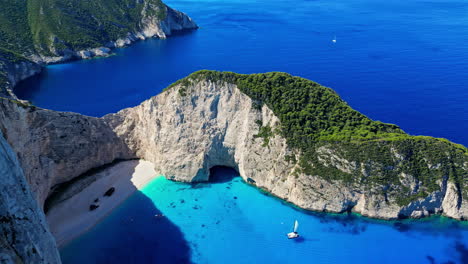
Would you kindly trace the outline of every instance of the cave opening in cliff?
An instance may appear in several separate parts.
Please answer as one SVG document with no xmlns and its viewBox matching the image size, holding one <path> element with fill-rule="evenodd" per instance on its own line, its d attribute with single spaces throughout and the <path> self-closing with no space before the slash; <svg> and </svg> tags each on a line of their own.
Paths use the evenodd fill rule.
<svg viewBox="0 0 468 264">
<path fill-rule="evenodd" d="M 209 182 L 216 183 L 222 183 L 231 181 L 233 178 L 238 177 L 240 176 L 238 171 L 235 168 L 226 166 L 215 166 L 211 168 L 210 167 Z"/>
</svg>

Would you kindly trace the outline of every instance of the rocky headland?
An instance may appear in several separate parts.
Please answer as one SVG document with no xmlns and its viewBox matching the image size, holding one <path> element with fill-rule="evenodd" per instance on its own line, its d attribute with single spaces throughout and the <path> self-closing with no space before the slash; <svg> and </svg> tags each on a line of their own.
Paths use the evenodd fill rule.
<svg viewBox="0 0 468 264">
<path fill-rule="evenodd" d="M 4 36 L 0 41 L 0 97 L 17 98 L 12 90 L 18 82 L 40 72 L 44 65 L 79 59 L 87 59 L 95 57 L 105 57 L 112 54 L 112 49 L 129 45 L 136 41 L 154 37 L 165 38 L 177 31 L 189 30 L 198 28 L 197 24 L 187 15 L 166 5 L 159 0 L 150 0 L 138 1 L 133 5 L 127 5 L 122 1 L 106 1 L 95 1 L 91 3 L 78 3 L 66 1 L 55 1 L 47 2 L 40 0 L 28 4 L 27 1 L 12 1 L 8 9 L 0 12 L 0 18 L 11 23 L 0 24 L 0 31 Z M 24 37 L 18 37 L 18 33 Z M 23 19 L 14 21 L 19 18 Z"/>
<path fill-rule="evenodd" d="M 290 82 L 305 81 L 304 88 L 311 83 L 311 89 L 318 90 L 322 97 L 316 103 L 320 104 L 326 93 L 331 92 L 334 100 L 339 97 L 330 89 L 300 78 L 281 73 L 246 75 L 201 71 L 178 82 L 171 88 L 136 107 L 105 116 L 104 120 L 138 157 L 153 162 L 157 172 L 173 180 L 189 182 L 209 180 L 209 169 L 215 166 L 228 166 L 236 169 L 243 179 L 269 192 L 302 208 L 315 211 L 338 212 L 353 211 L 369 217 L 386 219 L 417 218 L 439 213 L 457 219 L 468 219 L 468 206 L 464 198 L 467 194 L 466 183 L 468 168 L 468 158 L 466 148 L 446 141 L 427 137 L 411 137 L 392 125 L 377 123 L 360 114 L 353 118 L 362 118 L 373 129 L 390 131 L 367 138 L 348 138 L 338 134 L 314 140 L 310 136 L 286 137 L 292 133 L 304 133 L 288 127 L 273 109 L 279 106 L 270 102 L 267 94 L 247 96 L 247 93 L 257 93 L 242 83 L 255 84 L 257 77 L 263 81 L 259 86 L 279 79 L 278 87 L 286 87 L 270 93 L 298 88 L 293 86 L 287 87 Z M 326 105 L 337 104 L 346 109 L 343 115 L 348 111 L 356 112 L 341 101 L 326 101 Z M 307 149 L 290 142 L 297 139 L 315 141 L 312 145 L 303 144 Z M 309 119 L 321 114 L 317 112 L 303 114 Z M 331 122 L 330 117 L 326 117 L 320 122 Z M 295 113 L 289 111 L 284 120 Z M 374 124 L 382 128 L 373 128 Z"/>
<path fill-rule="evenodd" d="M 209 71 L 199 71 L 173 84 L 160 94 L 135 107 L 99 118 L 42 109 L 13 99 L 0 99 L 0 129 L 6 141 L 2 157 L 8 157 L 8 166 L 15 169 L 5 175 L 9 181 L 18 181 L 18 192 L 8 191 L 2 198 L 14 205 L 16 200 L 30 207 L 27 217 L 13 217 L 19 208 L 14 206 L 2 211 L 2 217 L 27 221 L 27 226 L 42 226 L 37 251 L 49 250 L 53 243 L 41 210 L 47 198 L 62 185 L 75 181 L 91 170 L 119 160 L 145 159 L 154 165 L 154 175 L 161 174 L 175 181 L 193 182 L 210 181 L 210 167 L 227 166 L 236 169 L 244 180 L 304 209 L 328 212 L 356 212 L 369 217 L 386 219 L 417 218 L 438 214 L 461 220 L 468 218 L 467 193 L 468 153 L 466 148 L 443 139 L 408 135 L 394 125 L 373 121 L 351 108 L 330 89 L 301 78 L 282 73 L 247 75 Z M 13 249 L 31 244 L 26 240 L 6 240 L 10 248 L 4 258 L 33 258 Z M 9 227 L 27 234 L 30 227 L 14 222 L 5 224 L 1 228 Z M 48 252 L 45 259 L 34 263 L 56 263 L 56 253 Z M 73 188 L 75 193 L 89 184 Z M 297 95 L 306 100 L 296 100 Z"/>
</svg>

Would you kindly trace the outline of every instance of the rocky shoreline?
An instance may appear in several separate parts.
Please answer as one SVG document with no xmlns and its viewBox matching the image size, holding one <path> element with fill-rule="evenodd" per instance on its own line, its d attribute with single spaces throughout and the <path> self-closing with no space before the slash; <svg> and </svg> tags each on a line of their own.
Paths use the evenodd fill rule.
<svg viewBox="0 0 468 264">
<path fill-rule="evenodd" d="M 37 108 L 16 98 L 12 90 L 17 83 L 40 72 L 44 65 L 78 59 L 109 56 L 114 48 L 126 46 L 136 41 L 154 37 L 165 38 L 175 31 L 198 28 L 196 24 L 185 14 L 165 6 L 167 16 L 161 21 L 149 16 L 140 21 L 142 31 L 128 33 L 126 37 L 90 49 L 57 51 L 58 56 L 32 55 L 26 60 L 0 66 L 0 70 L 6 72 L 8 82 L 0 94 L 0 113 L 0 170 L 6 183 L 0 193 L 1 207 L 1 229 L 6 236 L 0 240 L 7 247 L 0 249 L 0 262 L 60 263 L 55 241 L 50 232 L 42 211 L 46 200 L 60 185 L 79 178 L 93 169 L 121 160 L 145 159 L 154 166 L 154 175 L 161 174 L 172 180 L 184 182 L 198 182 L 209 181 L 211 167 L 226 166 L 236 169 L 245 181 L 303 209 L 315 211 L 336 213 L 355 212 L 367 217 L 390 220 L 405 218 L 422 218 L 437 214 L 460 220 L 468 220 L 468 206 L 463 194 L 463 188 L 446 175 L 438 181 L 436 190 L 401 206 L 392 194 L 375 191 L 388 186 L 369 186 L 358 183 L 351 184 L 305 173 L 300 166 L 301 151 L 289 147 L 287 139 L 275 132 L 266 140 L 260 136 L 263 127 L 279 128 L 282 122 L 266 104 L 261 105 L 239 89 L 235 83 L 210 79 L 184 80 L 137 106 L 98 118 Z M 360 164 L 343 156 L 329 144 L 316 149 L 317 164 L 347 173 L 359 167 L 385 167 L 372 161 Z M 77 210 L 63 207 L 53 209 L 50 223 L 55 235 L 63 230 L 58 241 L 62 243 L 71 237 L 70 232 L 82 233 L 90 224 L 77 223 L 71 232 L 61 214 L 70 210 L 70 215 L 83 214 L 83 208 Z M 408 171 L 401 172 L 397 181 L 409 189 L 417 190 L 423 185 Z M 392 148 L 391 158 L 397 162 L 404 161 L 404 154 Z M 424 165 L 434 172 L 439 165 L 424 160 Z M 468 159 L 462 164 L 455 164 L 468 174 Z M 107 182 L 104 189 L 108 189 L 114 182 Z M 127 178 L 127 189 L 133 186 Z M 71 195 L 64 200 L 73 200 L 75 196 Z M 81 204 L 90 205 L 88 199 Z M 120 176 L 112 178 L 116 183 Z M 362 174 L 368 174 L 364 168 Z"/>
<path fill-rule="evenodd" d="M 225 166 L 235 168 L 244 180 L 306 210 L 339 213 L 352 211 L 371 218 L 387 219 L 418 218 L 439 214 L 459 220 L 468 219 L 468 206 L 461 196 L 461 192 L 454 183 L 445 179 L 439 182 L 439 190 L 404 205 L 399 205 L 394 197 L 372 192 L 364 185 L 351 185 L 338 181 L 329 181 L 318 175 L 308 175 L 300 171 L 298 162 L 288 162 L 285 157 L 293 155 L 299 160 L 301 153 L 288 147 L 286 139 L 277 134 L 271 137 L 267 145 L 257 135 L 261 126 L 271 125 L 279 126 L 280 121 L 265 104 L 261 109 L 255 109 L 253 101 L 233 84 L 205 80 L 201 80 L 188 86 L 179 84 L 134 108 L 125 109 L 115 114 L 109 114 L 103 118 L 131 150 L 139 157 L 154 163 L 157 172 L 173 180 L 186 182 L 209 181 L 209 169 L 215 166 Z M 323 162 L 344 171 L 348 170 L 353 161 L 345 159 L 331 149 L 323 147 L 317 151 Z M 416 179 L 407 176 L 401 180 L 408 185 L 419 185 Z M 191 94 L 186 96 L 181 96 L 181 89 Z M 465 172 L 468 167 L 465 163 Z"/>
<path fill-rule="evenodd" d="M 55 240 L 50 231 L 43 212 L 44 201 L 57 185 L 75 178 L 89 170 L 107 164 L 119 159 L 133 159 L 134 155 L 130 154 L 103 122 L 97 119 L 71 113 L 61 113 L 37 108 L 17 98 L 12 89 L 19 82 L 41 72 L 44 65 L 63 62 L 71 60 L 110 56 L 112 49 L 129 45 L 136 41 L 154 37 L 165 38 L 175 31 L 194 29 L 198 28 L 195 22 L 185 14 L 164 5 L 166 16 L 162 21 L 155 15 L 144 16 L 140 24 L 141 31 L 128 33 L 126 37 L 107 43 L 100 47 L 83 50 L 67 50 L 57 51 L 58 56 L 47 56 L 37 53 L 22 55 L 0 50 L 0 168 L 2 181 L 0 199 L 0 231 L 4 234 L 0 239 L 0 263 L 61 263 Z M 112 155 L 108 155 L 112 148 L 119 146 L 124 147 Z M 73 138 L 68 137 L 73 134 Z"/>
<path fill-rule="evenodd" d="M 0 99 L 0 131 L 18 159 L 17 168 L 23 173 L 33 196 L 29 201 L 36 201 L 42 209 L 45 201 L 59 185 L 75 179 L 95 168 L 120 160 L 143 159 L 154 164 L 155 174 L 161 174 L 172 180 L 187 182 L 209 181 L 210 169 L 216 166 L 227 166 L 236 169 L 245 181 L 301 208 L 308 210 L 337 213 L 354 212 L 372 218 L 386 219 L 419 218 L 437 214 L 461 220 L 468 219 L 468 206 L 458 186 L 446 178 L 439 182 L 439 189 L 402 206 L 396 202 L 395 197 L 376 193 L 364 185 L 351 185 L 338 181 L 329 181 L 318 175 L 309 175 L 301 172 L 298 162 L 302 153 L 289 147 L 286 139 L 278 134 L 273 134 L 267 143 L 259 135 L 261 127 L 270 126 L 274 128 L 280 126 L 280 120 L 267 105 L 260 106 L 231 82 L 202 79 L 181 81 L 154 97 L 133 108 L 129 108 L 100 118 L 89 117 L 74 113 L 58 112 L 39 108 L 10 99 Z M 342 157 L 331 148 L 322 147 L 317 150 L 319 162 L 347 172 L 353 162 Z M 417 180 L 402 172 L 400 181 L 407 186 L 418 186 Z M 31 217 L 40 217 L 44 214 L 39 210 L 30 210 Z M 44 236 L 38 243 L 51 244 L 50 236 Z M 402 154 L 394 150 L 392 154 L 395 159 L 402 159 Z M 23 247 L 23 241 L 18 241 L 14 246 Z M 12 201 L 22 197 L 3 197 Z M 468 162 L 464 162 L 464 171 L 468 171 Z M 54 261 L 40 262 L 36 263 L 58 263 Z M 54 230 L 62 227 L 52 226 Z"/>
<path fill-rule="evenodd" d="M 74 60 L 89 59 L 97 57 L 106 57 L 111 55 L 113 49 L 128 46 L 135 42 L 155 37 L 163 39 L 178 31 L 197 29 L 198 25 L 188 16 L 184 13 L 165 5 L 167 15 L 164 20 L 160 21 L 154 16 L 145 17 L 140 21 L 141 27 L 141 31 L 133 32 L 128 32 L 126 37 L 122 38 L 103 44 L 102 46 L 83 50 L 73 50 L 69 49 L 57 51 L 58 56 L 50 56 L 39 54 L 34 54 L 27 56 L 29 60 L 23 60 L 18 63 L 13 63 L 7 64 L 2 68 L 0 64 L 0 71 L 6 72 L 8 82 L 3 89 L 0 87 L 0 96 L 9 98 L 18 99 L 13 91 L 14 86 L 19 82 L 41 72 L 44 65 L 63 63 L 69 61 Z"/>
<path fill-rule="evenodd" d="M 165 5 L 167 15 L 164 20 L 160 21 L 155 17 L 150 16 L 145 18 L 140 22 L 142 30 L 137 32 L 128 32 L 126 37 L 115 40 L 104 44 L 103 46 L 89 49 L 74 51 L 76 50 L 64 50 L 59 52 L 64 54 L 63 55 L 54 57 L 38 55 L 31 56 L 31 59 L 35 62 L 41 64 L 52 64 L 61 63 L 75 59 L 89 59 L 95 57 L 105 57 L 111 55 L 112 49 L 128 46 L 137 41 L 155 37 L 165 39 L 175 31 L 197 29 L 198 25 L 188 16 L 184 13 L 166 6 Z"/>
<path fill-rule="evenodd" d="M 467 219 L 468 211 L 456 185 L 446 179 L 440 182 L 438 190 L 403 206 L 397 204 L 392 196 L 387 197 L 369 192 L 365 186 L 350 186 L 339 181 L 328 181 L 317 175 L 309 175 L 299 172 L 299 164 L 286 161 L 286 156 L 295 155 L 299 161 L 300 153 L 289 148 L 285 139 L 278 134 L 271 138 L 265 147 L 262 138 L 258 137 L 260 120 L 261 126 L 271 124 L 279 125 L 279 120 L 265 104 L 261 109 L 256 109 L 252 100 L 232 84 L 202 80 L 189 88 L 177 85 L 135 107 L 99 118 L 88 117 L 73 113 L 64 113 L 22 105 L 7 99 L 0 100 L 1 119 L 0 128 L 4 136 L 17 154 L 31 188 L 41 206 L 56 186 L 71 180 L 94 168 L 108 164 L 116 160 L 144 159 L 154 163 L 156 172 L 176 181 L 190 182 L 209 181 L 209 169 L 217 165 L 235 168 L 246 181 L 302 208 L 308 210 L 338 213 L 352 211 L 368 217 L 384 219 L 417 218 L 438 214 L 461 220 Z M 334 161 L 332 165 L 346 171 L 349 162 L 330 149 L 320 148 L 319 153 L 323 162 Z M 405 184 L 412 185 L 419 184 L 412 178 L 406 175 Z M 180 89 L 191 89 L 191 96 L 181 96 Z"/>
</svg>

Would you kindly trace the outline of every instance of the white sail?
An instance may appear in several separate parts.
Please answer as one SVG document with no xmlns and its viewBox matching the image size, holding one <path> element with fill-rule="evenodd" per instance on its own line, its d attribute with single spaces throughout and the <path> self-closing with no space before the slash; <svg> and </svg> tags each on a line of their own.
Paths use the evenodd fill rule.
<svg viewBox="0 0 468 264">
<path fill-rule="evenodd" d="M 294 227 L 294 231 L 292 232 L 297 232 L 298 227 L 299 225 L 297 220 L 295 220 Z"/>
</svg>

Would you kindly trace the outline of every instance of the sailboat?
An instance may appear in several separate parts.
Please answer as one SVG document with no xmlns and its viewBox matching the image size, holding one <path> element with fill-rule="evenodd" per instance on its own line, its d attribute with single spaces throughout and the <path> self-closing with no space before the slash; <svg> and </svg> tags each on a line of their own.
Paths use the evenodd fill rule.
<svg viewBox="0 0 468 264">
<path fill-rule="evenodd" d="M 336 43 L 337 42 L 336 35 L 335 35 L 332 41 L 334 43 Z"/>
<path fill-rule="evenodd" d="M 294 239 L 299 237 L 299 235 L 297 231 L 299 225 L 297 220 L 295 220 L 293 231 L 294 232 L 291 232 L 287 234 L 289 240 L 290 239 Z"/>
</svg>

